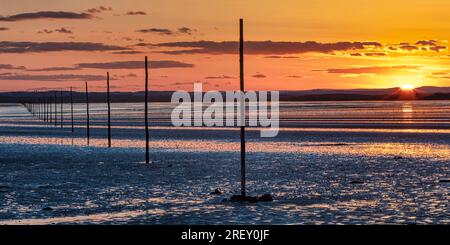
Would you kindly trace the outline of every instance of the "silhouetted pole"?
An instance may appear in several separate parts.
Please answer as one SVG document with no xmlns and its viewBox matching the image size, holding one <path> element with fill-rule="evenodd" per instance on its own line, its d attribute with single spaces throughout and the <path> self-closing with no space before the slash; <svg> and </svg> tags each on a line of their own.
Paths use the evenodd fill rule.
<svg viewBox="0 0 450 245">
<path fill-rule="evenodd" d="M 42 111 L 43 109 L 42 114 L 42 119 L 45 123 L 46 121 L 46 104 L 47 104 L 45 96 L 42 98 Z"/>
<path fill-rule="evenodd" d="M 38 99 L 39 105 L 39 119 L 42 120 L 42 103 L 43 105 L 42 101 L 42 97 L 41 99 L 40 94 Z"/>
<path fill-rule="evenodd" d="M 52 97 L 49 96 L 47 99 L 48 101 L 48 106 L 47 104 L 48 110 L 48 120 L 51 126 L 53 120 L 52 119 Z"/>
<path fill-rule="evenodd" d="M 32 104 L 31 102 L 32 107 L 31 112 L 32 112 L 32 116 L 35 117 L 35 100 L 34 95 L 31 100 Z"/>
<path fill-rule="evenodd" d="M 49 106 L 49 123 L 52 124 L 53 122 L 53 117 L 52 113 L 53 115 L 52 104 L 52 97 L 48 97 L 49 103 L 48 108 Z"/>
<path fill-rule="evenodd" d="M 147 164 L 150 162 L 149 155 L 149 138 L 148 119 L 148 63 L 147 56 L 145 56 L 145 126 L 146 144 L 146 162 Z"/>
<path fill-rule="evenodd" d="M 38 118 L 40 121 L 41 117 L 41 104 L 40 97 L 37 98 L 38 108 Z"/>
<path fill-rule="evenodd" d="M 62 129 L 63 127 L 63 118 L 64 114 L 63 105 L 64 101 L 63 98 L 63 92 L 61 89 L 60 94 L 60 98 L 61 96 L 60 100 L 61 104 L 60 105 L 60 123 Z"/>
<path fill-rule="evenodd" d="M 48 114 L 49 115 L 48 105 L 49 103 L 48 97 L 45 97 L 45 104 L 46 102 L 45 109 L 46 112 L 44 113 L 46 114 L 45 116 L 47 124 L 49 120 Z"/>
<path fill-rule="evenodd" d="M 73 96 L 72 87 L 70 87 L 70 95 L 71 111 L 71 131 L 74 132 L 74 123 L 73 108 Z"/>
<path fill-rule="evenodd" d="M 38 92 L 36 92 L 36 96 L 37 96 L 36 100 L 37 106 L 37 117 L 39 121 L 40 119 L 40 100 Z"/>
<path fill-rule="evenodd" d="M 57 93 L 55 90 L 54 95 L 54 115 L 55 113 L 54 124 L 56 128 L 57 125 Z"/>
<path fill-rule="evenodd" d="M 111 116 L 110 99 L 110 87 L 109 76 L 109 72 L 107 72 L 107 98 L 108 116 L 108 147 L 111 147 Z"/>
<path fill-rule="evenodd" d="M 40 94 L 40 100 L 39 98 L 40 104 L 40 118 L 43 122 L 44 120 L 44 115 L 43 117 L 44 113 L 44 102 L 42 97 L 41 96 Z"/>
<path fill-rule="evenodd" d="M 246 173 L 245 160 L 245 114 L 242 109 L 245 109 L 245 101 L 242 93 L 241 98 L 240 104 L 241 112 L 241 119 L 240 117 L 241 123 L 240 133 L 241 145 L 241 154 L 240 152 L 241 158 L 241 195 L 244 196 L 246 195 L 246 187 L 245 189 L 246 181 Z M 243 19 L 240 19 L 239 23 L 240 25 L 240 47 L 239 49 L 240 53 L 240 92 L 244 93 L 244 47 L 243 24 Z M 243 120 L 243 125 L 242 123 Z"/>
<path fill-rule="evenodd" d="M 45 117 L 45 110 L 46 102 L 44 97 L 41 97 L 41 120 L 45 122 L 46 118 Z"/>
<path fill-rule="evenodd" d="M 43 119 L 42 118 L 42 102 L 40 97 L 38 98 L 39 108 L 39 120 Z"/>
<path fill-rule="evenodd" d="M 35 109 L 36 111 L 35 116 L 38 120 L 39 118 L 39 101 L 38 96 L 36 91 L 35 102 Z"/>
<path fill-rule="evenodd" d="M 86 94 L 86 108 L 87 122 L 86 120 L 87 126 L 87 144 L 89 145 L 90 141 L 89 143 L 90 137 L 90 130 L 89 126 L 90 128 L 89 115 L 89 101 L 88 90 L 88 86 L 87 82 L 85 82 Z"/>
</svg>

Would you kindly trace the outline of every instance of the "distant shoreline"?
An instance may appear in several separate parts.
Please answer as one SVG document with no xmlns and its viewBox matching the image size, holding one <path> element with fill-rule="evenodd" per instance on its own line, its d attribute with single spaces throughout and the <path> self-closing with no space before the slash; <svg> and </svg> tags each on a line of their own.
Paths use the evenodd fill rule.
<svg viewBox="0 0 450 245">
<path fill-rule="evenodd" d="M 385 89 L 345 90 L 318 90 L 296 91 L 280 91 L 280 101 L 388 101 L 411 100 L 450 100 L 450 88 L 425 87 L 416 89 L 412 91 L 406 92 L 398 88 Z M 57 92 L 57 97 L 60 97 L 60 91 L 44 91 L 45 92 L 6 92 L 0 93 L 0 103 L 19 103 L 44 98 L 54 98 L 55 92 Z M 137 92 L 111 92 L 111 102 L 115 103 L 134 102 L 144 102 L 144 92 L 139 91 Z M 151 91 L 149 95 L 150 102 L 170 102 L 173 91 Z M 106 102 L 106 92 L 89 92 L 89 98 L 93 103 Z M 73 92 L 73 103 L 84 103 L 85 99 L 85 92 Z M 70 91 L 63 91 L 63 97 L 68 101 L 70 96 Z M 189 93 L 193 96 L 192 92 Z"/>
</svg>

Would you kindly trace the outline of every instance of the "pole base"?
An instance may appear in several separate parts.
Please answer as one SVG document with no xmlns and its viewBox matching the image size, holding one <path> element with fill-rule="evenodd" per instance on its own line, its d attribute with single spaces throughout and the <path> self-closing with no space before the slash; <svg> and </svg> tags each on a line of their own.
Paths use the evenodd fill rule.
<svg viewBox="0 0 450 245">
<path fill-rule="evenodd" d="M 252 196 L 234 195 L 229 199 L 226 201 L 237 202 L 248 202 L 252 203 L 259 202 L 269 202 L 273 201 L 273 199 L 272 195 L 268 194 L 265 194 L 261 196 L 255 196 L 257 197 Z"/>
</svg>

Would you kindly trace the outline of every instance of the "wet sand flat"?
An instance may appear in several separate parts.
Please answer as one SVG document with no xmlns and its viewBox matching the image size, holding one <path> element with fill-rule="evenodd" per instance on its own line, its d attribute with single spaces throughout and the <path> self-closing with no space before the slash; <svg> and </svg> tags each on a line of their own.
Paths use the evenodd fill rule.
<svg viewBox="0 0 450 245">
<path fill-rule="evenodd" d="M 140 107 L 133 104 L 113 104 L 113 148 L 106 148 L 106 133 L 102 105 L 94 106 L 91 146 L 85 146 L 82 105 L 76 107 L 76 131 L 71 134 L 67 114 L 64 129 L 52 127 L 33 118 L 19 105 L 0 105 L 0 224 L 109 224 L 362 224 L 450 224 L 449 211 L 449 183 L 450 135 L 447 123 L 450 102 L 399 104 L 392 108 L 382 104 L 337 102 L 331 114 L 352 116 L 342 121 L 338 115 L 330 124 L 330 111 L 325 112 L 315 104 L 284 104 L 280 135 L 274 138 L 259 138 L 257 128 L 248 131 L 248 192 L 257 195 L 271 193 L 276 199 L 271 203 L 239 204 L 222 201 L 239 191 L 239 132 L 232 128 L 173 128 L 168 123 L 168 105 L 160 105 L 152 110 L 151 153 L 152 165 L 144 164 L 144 135 Z M 378 108 L 372 114 L 342 113 L 343 110 L 356 111 L 369 108 Z M 438 117 L 425 112 L 427 106 L 442 109 Z M 222 190 L 223 195 L 210 195 L 215 188 Z M 310 116 L 315 115 L 315 122 L 304 122 Z M 378 118 L 368 122 L 363 122 L 367 117 Z M 393 113 L 376 116 L 379 111 Z M 126 115 L 120 111 L 134 111 Z"/>
</svg>

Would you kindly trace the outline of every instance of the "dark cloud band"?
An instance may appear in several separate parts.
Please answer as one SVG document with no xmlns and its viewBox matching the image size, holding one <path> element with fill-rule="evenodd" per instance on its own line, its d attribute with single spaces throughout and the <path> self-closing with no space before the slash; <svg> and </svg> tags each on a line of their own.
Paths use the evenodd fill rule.
<svg viewBox="0 0 450 245">
<path fill-rule="evenodd" d="M 338 51 L 343 51 L 364 49 L 367 47 L 381 47 L 383 44 L 376 42 L 347 42 L 325 43 L 321 43 L 313 41 L 303 42 L 284 42 L 262 41 L 249 41 L 245 43 L 245 50 L 246 54 L 261 55 L 277 55 L 298 54 L 312 52 L 325 53 L 329 54 Z M 157 47 L 182 48 L 188 48 L 181 50 L 161 51 L 161 53 L 172 54 L 237 54 L 239 46 L 238 42 L 230 41 L 219 42 L 209 41 L 197 41 L 195 42 L 173 42 L 156 44 Z"/>
<path fill-rule="evenodd" d="M 181 27 L 175 30 L 172 30 L 164 28 L 153 28 L 143 29 L 137 30 L 137 32 L 146 33 L 153 33 L 161 35 L 175 35 L 179 34 L 184 35 L 191 35 L 198 30 L 187 27 Z"/>
<path fill-rule="evenodd" d="M 363 67 L 341 68 L 333 68 L 322 70 L 312 70 L 315 71 L 324 71 L 328 73 L 341 74 L 383 74 L 401 71 L 408 71 L 415 70 L 420 68 L 420 66 L 400 65 L 398 66 L 379 66 Z"/>
<path fill-rule="evenodd" d="M 21 74 L 8 74 L 4 75 L 0 75 L 0 80 L 5 81 L 49 81 L 54 82 L 75 81 L 103 81 L 107 78 L 106 77 L 102 75 L 86 75 L 68 74 L 46 75 Z"/>
<path fill-rule="evenodd" d="M 144 69 L 144 61 L 118 61 L 116 62 L 92 63 L 83 63 L 75 65 L 71 67 L 50 67 L 35 69 L 28 69 L 28 71 L 70 71 L 86 69 Z M 195 66 L 193 64 L 185 63 L 177 61 L 165 60 L 159 61 L 148 61 L 151 69 L 176 68 L 191 68 Z"/>
<path fill-rule="evenodd" d="M 9 64 L 0 64 L 0 69 L 7 70 L 25 70 L 26 68 L 27 67 L 21 66 L 16 66 Z"/>
<path fill-rule="evenodd" d="M 0 21 L 3 21 L 10 22 L 27 20 L 42 19 L 90 19 L 94 17 L 91 14 L 85 13 L 63 12 L 65 11 L 40 11 L 42 12 L 24 13 L 8 16 L 0 16 Z"/>
<path fill-rule="evenodd" d="M 104 69 L 143 69 L 145 64 L 141 61 L 119 61 L 117 62 L 95 63 L 82 63 L 77 65 L 77 67 L 81 68 Z M 189 68 L 194 67 L 194 65 L 177 61 L 163 60 L 161 61 L 149 61 L 149 65 L 151 69 L 170 68 Z"/>
<path fill-rule="evenodd" d="M 147 15 L 147 13 L 143 11 L 130 11 L 125 14 L 127 15 Z"/>
<path fill-rule="evenodd" d="M 2 41 L 0 44 L 0 53 L 19 53 L 42 52 L 70 51 L 115 51 L 126 50 L 127 48 L 112 45 L 108 45 L 100 43 L 82 42 L 16 42 Z"/>
</svg>

